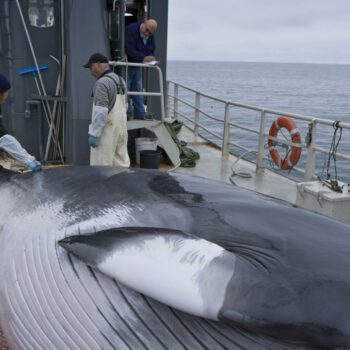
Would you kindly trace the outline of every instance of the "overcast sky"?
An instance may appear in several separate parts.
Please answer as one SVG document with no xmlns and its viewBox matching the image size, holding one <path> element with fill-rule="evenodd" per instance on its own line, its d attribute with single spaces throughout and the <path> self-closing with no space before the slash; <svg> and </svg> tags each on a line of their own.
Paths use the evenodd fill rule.
<svg viewBox="0 0 350 350">
<path fill-rule="evenodd" d="M 245 61 L 289 62 L 350 63 L 350 0 L 191 0 L 169 0 L 168 59 L 173 60 Z"/>
</svg>

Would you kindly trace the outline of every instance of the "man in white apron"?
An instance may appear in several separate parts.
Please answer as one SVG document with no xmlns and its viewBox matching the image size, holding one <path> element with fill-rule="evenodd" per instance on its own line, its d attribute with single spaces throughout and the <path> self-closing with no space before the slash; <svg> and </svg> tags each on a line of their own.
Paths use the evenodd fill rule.
<svg viewBox="0 0 350 350">
<path fill-rule="evenodd" d="M 125 83 L 123 79 L 114 73 L 110 68 L 107 57 L 99 53 L 95 53 L 89 59 L 88 63 L 83 66 L 89 68 L 91 73 L 97 80 L 94 86 L 93 91 L 94 100 L 93 101 L 92 120 L 89 126 L 89 144 L 91 148 L 90 157 L 90 165 L 99 165 L 117 167 L 130 167 L 130 162 L 127 149 L 128 137 L 126 115 Z"/>
</svg>

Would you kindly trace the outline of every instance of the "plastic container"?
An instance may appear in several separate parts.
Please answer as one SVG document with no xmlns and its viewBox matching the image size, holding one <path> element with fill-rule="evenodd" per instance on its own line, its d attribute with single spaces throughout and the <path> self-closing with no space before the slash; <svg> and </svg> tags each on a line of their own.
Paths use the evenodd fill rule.
<svg viewBox="0 0 350 350">
<path fill-rule="evenodd" d="M 151 150 L 156 151 L 157 149 L 157 138 L 136 138 L 135 141 L 135 152 L 136 164 L 140 164 L 140 152 L 144 150 Z"/>
<path fill-rule="evenodd" d="M 150 169 L 157 169 L 159 168 L 160 158 L 160 152 L 156 150 L 144 150 L 140 152 L 140 166 L 141 168 Z"/>
</svg>

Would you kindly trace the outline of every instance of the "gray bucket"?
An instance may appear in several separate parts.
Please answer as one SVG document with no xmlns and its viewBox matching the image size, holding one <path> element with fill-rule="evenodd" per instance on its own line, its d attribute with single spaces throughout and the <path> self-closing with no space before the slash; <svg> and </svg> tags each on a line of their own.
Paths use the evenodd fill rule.
<svg viewBox="0 0 350 350">
<path fill-rule="evenodd" d="M 160 152 L 156 150 L 142 150 L 144 151 L 140 151 L 140 166 L 141 168 L 152 169 L 157 169 L 159 168 L 160 158 Z"/>
</svg>

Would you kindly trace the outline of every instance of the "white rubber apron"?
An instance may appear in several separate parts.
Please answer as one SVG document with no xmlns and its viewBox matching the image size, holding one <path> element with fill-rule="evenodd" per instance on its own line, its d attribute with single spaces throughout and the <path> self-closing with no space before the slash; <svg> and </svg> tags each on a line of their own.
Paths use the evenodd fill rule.
<svg viewBox="0 0 350 350">
<path fill-rule="evenodd" d="M 112 109 L 108 114 L 107 124 L 103 127 L 101 136 L 99 138 L 98 146 L 95 148 L 90 148 L 90 165 L 96 165 L 118 167 L 130 167 L 130 160 L 128 155 L 127 146 L 128 137 L 127 128 L 126 108 L 125 97 L 126 96 L 118 94 L 114 105 Z M 93 104 L 93 109 L 96 107 Z"/>
</svg>

